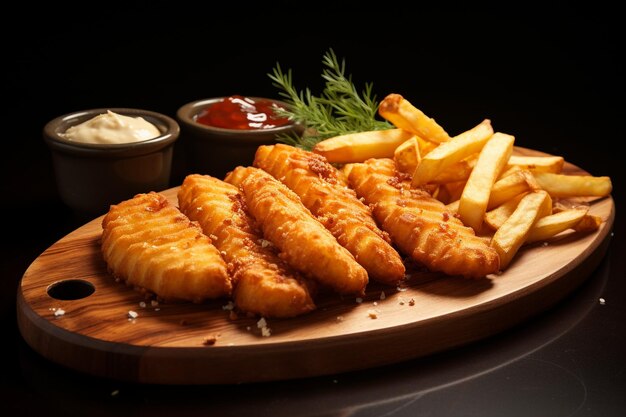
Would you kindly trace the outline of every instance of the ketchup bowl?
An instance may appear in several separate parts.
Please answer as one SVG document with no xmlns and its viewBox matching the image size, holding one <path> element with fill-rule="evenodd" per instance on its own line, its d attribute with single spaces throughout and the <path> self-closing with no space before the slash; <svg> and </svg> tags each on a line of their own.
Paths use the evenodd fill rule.
<svg viewBox="0 0 626 417">
<path fill-rule="evenodd" d="M 295 133 L 300 134 L 301 130 L 298 124 L 273 112 L 274 106 L 288 108 L 288 104 L 278 100 L 268 98 L 235 96 L 202 99 L 188 103 L 180 107 L 177 112 L 177 118 L 181 128 L 181 138 L 177 145 L 184 154 L 186 173 L 206 174 L 221 178 L 238 165 L 248 166 L 253 164 L 255 152 L 259 146 L 277 143 L 279 136 Z"/>
<path fill-rule="evenodd" d="M 138 193 L 163 190 L 169 187 L 174 144 L 180 133 L 180 128 L 176 120 L 163 114 L 142 109 L 122 108 L 100 108 L 78 111 L 60 116 L 48 122 L 43 129 L 43 137 L 51 152 L 58 191 L 62 201 L 77 214 L 83 217 L 93 217 L 106 213 L 111 205 L 132 197 Z M 150 136 L 133 138 L 132 142 L 119 141 L 115 135 L 128 128 L 128 121 L 141 120 L 140 131 L 146 126 L 153 130 Z M 94 120 L 102 122 L 89 131 L 85 140 L 73 137 L 70 133 Z M 114 121 L 102 121 L 103 116 L 112 116 Z M 103 130 L 109 136 L 97 137 Z M 108 139 L 113 130 L 113 140 Z"/>
</svg>

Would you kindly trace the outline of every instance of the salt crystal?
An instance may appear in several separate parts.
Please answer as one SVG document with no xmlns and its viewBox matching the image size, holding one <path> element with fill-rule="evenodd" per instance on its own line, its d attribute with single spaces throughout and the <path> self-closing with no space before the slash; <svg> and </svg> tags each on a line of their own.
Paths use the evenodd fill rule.
<svg viewBox="0 0 626 417">
<path fill-rule="evenodd" d="M 128 317 L 131 319 L 136 319 L 138 317 L 138 313 L 132 310 L 129 310 L 128 313 Z"/>
<path fill-rule="evenodd" d="M 142 301 L 142 302 L 139 303 L 139 305 L 141 308 L 145 308 L 146 307 L 146 303 Z"/>
<path fill-rule="evenodd" d="M 606 304 L 606 300 L 603 298 L 599 298 L 599 301 L 600 305 L 604 305 Z"/>
<path fill-rule="evenodd" d="M 59 308 L 54 311 L 54 316 L 57 317 L 63 316 L 65 313 L 65 311 L 63 309 Z"/>
</svg>

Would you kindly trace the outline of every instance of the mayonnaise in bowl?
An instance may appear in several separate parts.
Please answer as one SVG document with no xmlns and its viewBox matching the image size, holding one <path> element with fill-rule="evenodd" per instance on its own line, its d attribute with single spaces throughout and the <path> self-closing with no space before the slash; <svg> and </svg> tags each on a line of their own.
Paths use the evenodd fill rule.
<svg viewBox="0 0 626 417">
<path fill-rule="evenodd" d="M 151 123 L 140 117 L 132 117 L 119 114 L 108 110 L 106 113 L 100 114 L 80 124 L 68 128 L 65 132 L 60 135 L 67 140 L 84 143 L 103 144 L 115 144 L 136 142 L 154 138 L 160 136 L 161 132 Z"/>
</svg>

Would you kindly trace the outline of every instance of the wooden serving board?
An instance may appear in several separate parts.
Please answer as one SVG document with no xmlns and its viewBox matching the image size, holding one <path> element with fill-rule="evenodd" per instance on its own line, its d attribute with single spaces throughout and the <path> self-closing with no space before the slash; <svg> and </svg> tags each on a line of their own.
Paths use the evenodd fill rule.
<svg viewBox="0 0 626 417">
<path fill-rule="evenodd" d="M 546 246 L 539 244 L 523 247 L 505 273 L 475 280 L 430 273 L 414 273 L 402 289 L 370 283 L 367 294 L 359 304 L 355 298 L 330 295 L 316 301 L 319 309 L 307 315 L 291 319 L 267 319 L 272 335 L 263 337 L 254 317 L 231 317 L 224 300 L 201 304 L 167 304 L 139 306 L 143 295 L 115 280 L 108 274 L 100 252 L 101 216 L 64 237 L 41 254 L 25 272 L 17 295 L 18 325 L 23 336 L 31 347 L 49 360 L 89 374 L 136 382 L 175 384 L 220 384 L 288 379 L 332 374 L 398 362 L 458 346 L 495 334 L 551 306 L 580 284 L 597 266 L 607 250 L 615 213 L 614 201 L 609 197 L 592 202 L 590 212 L 606 220 L 597 232 L 586 234 L 564 233 L 556 237 Z M 579 168 L 566 163 L 565 173 L 586 173 Z M 175 204 L 177 187 L 163 192 Z M 541 154 L 517 147 L 517 154 Z M 205 344 L 205 338 L 218 337 L 213 345 Z M 137 312 L 137 319 L 128 319 L 129 310 Z M 64 315 L 54 316 L 58 309 L 64 310 Z M 91 295 L 85 296 L 89 288 L 95 289 Z"/>
</svg>

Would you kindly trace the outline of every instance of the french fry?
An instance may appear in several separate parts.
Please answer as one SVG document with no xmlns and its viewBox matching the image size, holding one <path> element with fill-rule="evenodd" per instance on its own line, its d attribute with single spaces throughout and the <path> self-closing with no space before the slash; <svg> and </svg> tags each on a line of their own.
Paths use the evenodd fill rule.
<svg viewBox="0 0 626 417">
<path fill-rule="evenodd" d="M 503 133 L 498 132 L 493 134 L 481 151 L 476 164 L 469 178 L 461 196 L 459 205 L 458 214 L 465 225 L 472 227 L 476 231 L 480 231 L 490 198 L 491 189 L 493 185 L 505 166 L 511 155 L 514 141 L 514 137 Z"/>
<path fill-rule="evenodd" d="M 340 172 L 341 172 L 343 177 L 347 179 L 349 177 L 351 169 L 353 168 L 354 164 L 350 163 L 349 163 L 342 166 Z"/>
<path fill-rule="evenodd" d="M 438 199 L 446 204 L 460 199 L 462 193 L 466 183 L 466 181 L 460 181 L 456 182 L 446 183 L 440 185 L 439 190 Z"/>
<path fill-rule="evenodd" d="M 416 135 L 416 136 L 419 146 L 421 156 L 423 157 L 438 146 L 440 144 L 439 143 L 427 140 L 420 137 Z"/>
<path fill-rule="evenodd" d="M 326 139 L 317 143 L 313 148 L 313 152 L 324 156 L 330 163 L 349 163 L 362 162 L 370 158 L 389 158 L 393 157 L 395 149 L 404 142 L 413 136 L 413 134 L 401 129 L 388 129 L 386 130 L 368 131 L 338 136 Z"/>
<path fill-rule="evenodd" d="M 557 174 L 545 172 L 536 172 L 534 175 L 541 188 L 547 191 L 553 197 L 564 198 L 582 196 L 592 196 L 603 197 L 609 195 L 612 190 L 612 183 L 610 177 L 605 176 L 571 175 Z"/>
<path fill-rule="evenodd" d="M 446 205 L 446 208 L 450 211 L 454 213 L 456 213 L 458 212 L 459 200 L 456 200 Z"/>
<path fill-rule="evenodd" d="M 525 243 L 531 243 L 546 240 L 560 233 L 577 225 L 586 215 L 588 211 L 588 208 L 576 208 L 562 211 L 554 214 L 548 215 L 539 219 L 532 228 L 526 239 Z"/>
<path fill-rule="evenodd" d="M 501 174 L 498 180 L 502 179 L 506 177 L 522 170 L 523 169 L 519 166 L 513 165 L 507 165 L 504 170 Z"/>
<path fill-rule="evenodd" d="M 404 142 L 395 149 L 393 158 L 395 163 L 396 169 L 400 172 L 406 173 L 412 175 L 421 160 L 421 156 L 420 149 L 417 137 L 414 136 Z"/>
<path fill-rule="evenodd" d="M 424 156 L 414 172 L 412 182 L 412 187 L 418 187 L 429 182 L 447 168 L 473 154 L 480 152 L 487 142 L 493 136 L 493 129 L 489 119 L 485 119 L 483 122 L 471 129 L 456 136 L 449 141 L 441 144 Z"/>
<path fill-rule="evenodd" d="M 594 215 L 586 214 L 577 224 L 573 226 L 573 229 L 578 232 L 589 232 L 597 230 L 600 226 L 602 222 L 602 218 L 598 216 Z"/>
<path fill-rule="evenodd" d="M 485 214 L 484 222 L 490 227 L 495 230 L 499 229 L 504 223 L 513 213 L 521 200 L 527 193 L 521 193 L 506 202 L 498 207 L 490 211 Z"/>
<path fill-rule="evenodd" d="M 503 204 L 518 194 L 528 191 L 535 190 L 540 188 L 533 176 L 528 170 L 521 169 L 508 176 L 506 176 L 495 182 L 492 188 L 487 207 L 487 210 L 491 210 Z"/>
<path fill-rule="evenodd" d="M 500 266 L 501 270 L 506 269 L 519 249 L 526 240 L 532 228 L 537 220 L 551 213 L 552 205 L 550 195 L 541 189 L 527 194 L 522 198 L 514 212 L 495 233 L 491 241 L 491 245 L 498 253 L 500 257 Z"/>
<path fill-rule="evenodd" d="M 411 132 L 425 139 L 439 143 L 450 140 L 448 133 L 433 119 L 427 116 L 399 94 L 394 93 L 387 96 L 383 99 L 379 106 L 379 114 L 398 128 Z"/>
<path fill-rule="evenodd" d="M 561 173 L 564 163 L 564 158 L 561 156 L 520 156 L 514 155 L 509 159 L 508 166 L 515 166 L 535 172 L 540 172 Z"/>
<path fill-rule="evenodd" d="M 443 184 L 452 182 L 467 181 L 478 159 L 478 153 L 453 164 L 440 173 L 429 182 L 435 184 Z"/>
</svg>

